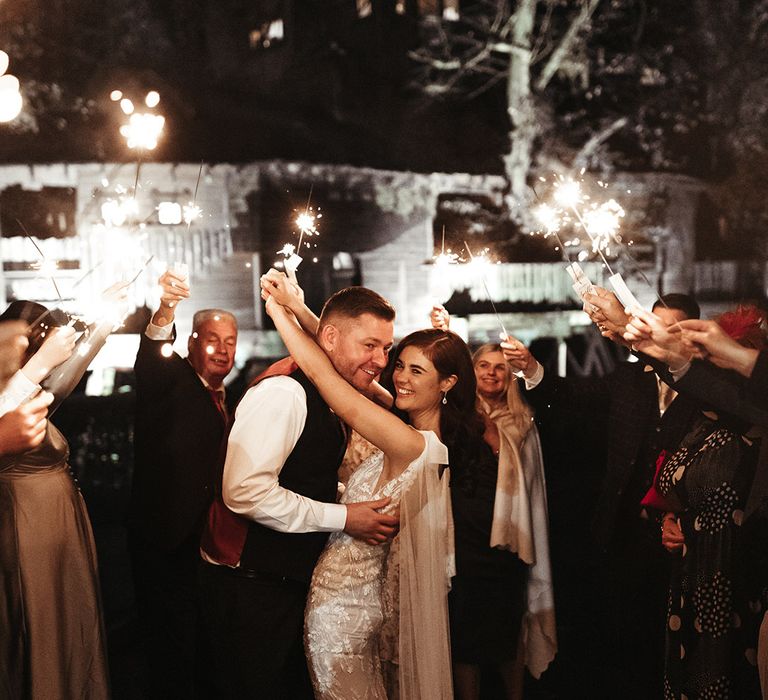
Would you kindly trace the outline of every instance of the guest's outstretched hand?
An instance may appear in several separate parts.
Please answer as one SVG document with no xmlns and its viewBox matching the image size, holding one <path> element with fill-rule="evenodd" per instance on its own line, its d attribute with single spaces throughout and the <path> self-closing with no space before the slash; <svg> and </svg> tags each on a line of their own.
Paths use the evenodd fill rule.
<svg viewBox="0 0 768 700">
<path fill-rule="evenodd" d="M 430 321 L 433 328 L 443 330 L 449 330 L 450 322 L 450 316 L 446 309 L 441 304 L 434 304 L 429 315 Z"/>
<path fill-rule="evenodd" d="M 584 310 L 596 325 L 603 336 L 615 340 L 619 340 L 625 331 L 625 327 L 630 318 L 623 306 L 614 293 L 602 287 L 595 287 L 595 294 L 584 294 Z"/>
<path fill-rule="evenodd" d="M 17 454 L 33 448 L 42 442 L 46 432 L 48 407 L 54 399 L 53 395 L 47 392 L 42 392 L 14 410 L 7 413 L 0 417 L 0 454 Z"/>
<path fill-rule="evenodd" d="M 154 315 L 152 321 L 155 325 L 166 326 L 174 321 L 175 314 L 175 308 L 180 301 L 189 298 L 190 294 L 190 289 L 187 277 L 181 273 L 170 268 L 159 277 L 158 284 L 161 292 L 160 299 L 160 306 Z"/>
<path fill-rule="evenodd" d="M 682 332 L 682 341 L 693 357 L 710 360 L 713 364 L 721 367 L 734 370 L 747 377 L 750 377 L 759 353 L 756 349 L 744 347 L 727 335 L 715 321 L 709 320 L 690 319 L 679 322 Z"/>
<path fill-rule="evenodd" d="M 667 364 L 670 368 L 675 369 L 684 365 L 691 359 L 691 353 L 682 342 L 681 328 L 678 323 L 668 325 L 657 315 L 651 312 L 639 309 L 635 309 L 624 333 L 624 339 L 630 343 L 634 349 L 656 358 Z"/>
<path fill-rule="evenodd" d="M 521 373 L 527 377 L 532 376 L 538 365 L 537 361 L 530 352 L 530 350 L 520 341 L 512 336 L 507 336 L 507 338 L 501 342 L 501 346 L 504 357 L 514 372 Z"/>
</svg>

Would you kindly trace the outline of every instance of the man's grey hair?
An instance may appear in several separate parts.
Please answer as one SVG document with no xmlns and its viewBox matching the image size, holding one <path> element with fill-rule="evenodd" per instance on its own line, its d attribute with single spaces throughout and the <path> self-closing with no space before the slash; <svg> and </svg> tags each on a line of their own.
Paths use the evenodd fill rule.
<svg viewBox="0 0 768 700">
<path fill-rule="evenodd" d="M 237 321 L 234 315 L 228 311 L 220 309 L 204 309 L 196 312 L 193 317 L 192 331 L 197 331 L 202 324 L 208 321 L 213 320 L 217 321 L 222 320 L 231 322 L 237 330 Z"/>
</svg>

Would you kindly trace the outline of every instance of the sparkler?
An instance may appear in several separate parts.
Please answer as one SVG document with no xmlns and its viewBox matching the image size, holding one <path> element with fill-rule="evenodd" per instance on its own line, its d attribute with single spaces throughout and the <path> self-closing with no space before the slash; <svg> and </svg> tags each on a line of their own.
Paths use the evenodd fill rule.
<svg viewBox="0 0 768 700">
<path fill-rule="evenodd" d="M 282 254 L 285 258 L 283 265 L 287 275 L 292 282 L 297 283 L 296 270 L 303 260 L 300 254 L 303 241 L 309 248 L 309 243 L 304 242 L 304 236 L 310 237 L 319 235 L 318 227 L 319 219 L 322 218 L 322 214 L 315 210 L 310 204 L 313 188 L 312 184 L 304 211 L 298 214 L 294 222 L 299 231 L 299 238 L 298 245 L 294 247 L 292 244 L 285 244 L 278 254 Z M 313 262 L 317 262 L 317 258 L 313 258 Z"/>
<path fill-rule="evenodd" d="M 488 288 L 484 272 L 482 266 L 485 261 L 481 261 L 477 258 L 474 257 L 466 241 L 463 242 L 470 259 L 470 264 L 473 264 L 475 268 L 478 272 L 493 310 L 494 314 L 495 314 L 503 333 L 502 339 L 505 340 L 509 335 L 506 329 Z"/>
<path fill-rule="evenodd" d="M 189 232 L 192 222 L 201 216 L 202 210 L 196 204 L 199 186 L 201 178 L 204 162 L 201 161 L 195 186 L 192 201 L 183 207 L 183 216 L 184 220 L 187 224 L 187 233 Z"/>
<path fill-rule="evenodd" d="M 460 260 L 460 256 L 457 254 L 452 252 L 450 248 L 446 252 L 445 243 L 445 225 L 442 228 L 442 234 L 441 253 L 433 257 L 433 263 L 440 268 L 444 268 L 450 265 L 457 264 Z"/>
<path fill-rule="evenodd" d="M 592 244 L 592 251 L 599 255 L 610 275 L 609 281 L 619 299 L 626 308 L 641 307 L 637 299 L 627 286 L 620 273 L 614 273 L 606 257 L 606 253 L 610 254 L 610 246 L 612 242 L 620 243 L 618 232 L 621 219 L 626 215 L 623 209 L 613 198 L 600 204 L 594 204 L 583 213 L 579 209 L 579 205 L 585 203 L 589 198 L 581 190 L 581 183 L 571 178 L 559 176 L 552 196 L 561 209 L 569 210 L 573 213 Z M 583 297 L 586 292 L 592 293 L 594 288 L 577 263 L 571 263 L 567 269 L 574 282 L 574 289 Z M 550 211 L 544 210 L 549 216 L 553 216 Z"/>
<path fill-rule="evenodd" d="M 49 277 L 58 296 L 60 300 L 64 300 L 62 296 L 55 278 L 55 273 L 58 269 L 56 261 L 48 261 L 42 251 L 33 238 L 29 233 L 23 223 L 18 219 L 16 219 L 17 224 L 19 225 L 26 238 L 31 242 L 39 256 L 40 260 L 36 265 L 36 269 L 39 270 L 44 277 Z"/>
</svg>

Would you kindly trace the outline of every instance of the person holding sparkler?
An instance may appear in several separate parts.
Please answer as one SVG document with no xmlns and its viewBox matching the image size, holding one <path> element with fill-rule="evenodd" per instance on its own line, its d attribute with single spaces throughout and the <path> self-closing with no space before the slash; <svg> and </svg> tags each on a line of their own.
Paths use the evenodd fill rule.
<svg viewBox="0 0 768 700">
<path fill-rule="evenodd" d="M 493 449 L 497 464 L 487 463 L 482 487 L 467 491 L 461 483 L 451 484 L 457 546 L 457 573 L 449 599 L 451 615 L 451 641 L 457 698 L 470 700 L 479 697 L 481 666 L 491 664 L 497 667 L 503 679 L 507 698 L 521 698 L 525 665 L 537 679 L 555 656 L 557 646 L 548 538 L 548 519 L 541 450 L 532 410 L 522 398 L 499 344 L 489 343 L 478 348 L 473 355 L 478 408 L 486 418 L 486 439 Z M 447 329 L 451 319 L 443 306 L 434 306 L 429 316 L 433 327 Z"/>
<path fill-rule="evenodd" d="M 160 276 L 160 305 L 142 336 L 135 364 L 137 395 L 135 418 L 135 463 L 128 521 L 129 542 L 138 612 L 150 671 L 147 692 L 150 698 L 193 698 L 197 683 L 205 683 L 204 672 L 206 665 L 200 663 L 201 640 L 197 575 L 201 532 L 207 511 L 219 487 L 219 453 L 226 436 L 227 424 L 223 382 L 234 365 L 237 337 L 237 321 L 231 313 L 213 308 L 195 313 L 186 359 L 172 351 L 176 306 L 191 296 L 186 270 L 176 266 Z"/>
<path fill-rule="evenodd" d="M 585 594 L 591 596 L 590 620 L 575 625 L 575 635 L 585 634 L 584 624 L 596 625 L 598 631 L 572 640 L 577 649 L 598 647 L 603 674 L 599 687 L 627 698 L 661 697 L 663 672 L 661 653 L 669 572 L 668 558 L 657 540 L 659 523 L 648 506 L 641 503 L 653 480 L 657 455 L 663 450 L 674 450 L 691 426 L 697 411 L 697 402 L 682 396 L 677 397 L 659 377 L 642 363 L 621 362 L 611 374 L 598 378 L 559 378 L 544 370 L 523 344 L 512 338 L 502 345 L 512 368 L 524 374 L 526 397 L 535 408 L 546 446 L 551 442 L 551 435 L 564 430 L 563 444 L 576 444 L 584 434 L 592 436 L 585 447 L 591 455 L 600 455 L 602 449 L 606 450 L 605 462 L 595 456 L 591 469 L 602 475 L 591 525 L 592 547 L 580 555 L 578 567 L 596 578 Z M 689 296 L 666 295 L 655 305 L 655 312 L 673 322 L 700 315 L 698 305 Z M 606 332 L 614 331 L 601 319 Z M 562 458 L 574 460 L 572 453 Z"/>
<path fill-rule="evenodd" d="M 764 313 L 753 307 L 740 307 L 715 319 L 722 332 L 713 332 L 708 323 L 669 325 L 659 314 L 636 310 L 622 321 L 610 300 L 597 300 L 597 304 L 616 326 L 625 325 L 624 338 L 682 394 L 694 397 L 702 409 L 678 449 L 661 457 L 653 488 L 666 512 L 662 526 L 662 543 L 674 556 L 667 617 L 665 686 L 668 697 L 759 697 L 757 666 L 759 665 L 765 692 L 768 666 L 764 638 L 758 647 L 758 634 L 768 578 L 765 501 L 768 490 L 765 474 L 768 457 L 765 438 L 768 414 L 758 403 L 750 400 L 745 377 L 694 358 L 702 352 L 690 345 L 690 328 L 707 328 L 709 345 L 723 333 L 758 356 L 768 348 Z M 718 344 L 729 346 L 723 353 L 730 361 L 741 356 L 722 339 Z"/>
<path fill-rule="evenodd" d="M 27 416 L 23 425 L 30 449 L 0 457 L 0 695 L 10 698 L 81 698 L 104 699 L 109 697 L 106 639 L 103 624 L 95 545 L 85 504 L 67 464 L 69 449 L 65 438 L 45 417 L 46 409 L 52 412 L 73 389 L 115 325 L 113 319 L 103 318 L 91 324 L 76 343 L 74 330 L 64 312 L 50 311 L 33 302 L 13 302 L 0 319 L 23 319 L 31 322 L 24 367 L 12 377 L 0 396 L 4 423 L 15 411 Z M 117 285 L 110 300 L 117 301 L 125 285 Z M 37 395 L 43 385 L 51 391 Z"/>
</svg>

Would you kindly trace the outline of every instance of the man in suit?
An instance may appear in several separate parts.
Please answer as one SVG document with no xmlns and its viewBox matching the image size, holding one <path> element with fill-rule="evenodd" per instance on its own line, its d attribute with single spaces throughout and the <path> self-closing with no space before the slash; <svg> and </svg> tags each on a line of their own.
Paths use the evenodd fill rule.
<svg viewBox="0 0 768 700">
<path fill-rule="evenodd" d="M 604 461 L 579 455 L 569 458 L 601 473 L 601 479 L 593 506 L 587 497 L 573 507 L 592 516 L 590 546 L 581 549 L 579 555 L 585 574 L 588 570 L 593 577 L 587 593 L 590 618 L 581 622 L 593 627 L 576 631 L 584 637 L 580 649 L 593 648 L 598 637 L 600 673 L 592 674 L 590 697 L 650 698 L 662 696 L 664 626 L 668 580 L 668 557 L 661 545 L 660 523 L 653 511 L 640 503 L 652 484 L 657 459 L 662 450 L 673 451 L 688 430 L 697 409 L 697 402 L 671 391 L 648 366 L 638 362 L 622 362 L 609 376 L 598 378 L 559 378 L 546 371 L 523 345 L 515 341 L 513 350 L 506 353 L 514 368 L 524 373 L 527 399 L 534 405 L 545 443 L 554 430 L 567 441 L 580 439 L 587 431 L 603 443 L 589 448 L 591 455 L 605 451 Z M 698 304 L 687 295 L 669 294 L 654 306 L 654 312 L 670 323 L 699 316 Z"/>
<path fill-rule="evenodd" d="M 311 698 L 302 640 L 305 601 L 314 566 L 330 532 L 341 531 L 373 543 L 384 542 L 395 533 L 397 519 L 377 512 L 389 499 L 366 503 L 336 504 L 337 473 L 347 443 L 344 427 L 303 372 L 287 358 L 247 391 L 239 405 L 228 443 L 222 483 L 223 506 L 212 507 L 202 545 L 206 619 L 211 626 L 218 696 L 237 698 Z M 378 294 L 359 286 L 339 290 L 325 304 L 317 328 L 317 340 L 341 376 L 362 393 L 366 393 L 385 366 L 393 338 L 394 308 Z"/>
<path fill-rule="evenodd" d="M 161 302 L 141 339 L 135 365 L 137 392 L 134 441 L 135 461 L 129 516 L 129 542 L 138 612 L 149 671 L 149 696 L 160 698 L 194 698 L 197 665 L 195 659 L 200 636 L 198 577 L 200 536 L 204 518 L 213 497 L 219 457 L 227 426 L 223 381 L 233 367 L 237 340 L 237 322 L 233 315 L 223 310 L 206 310 L 195 313 L 186 359 L 173 352 L 175 306 L 190 295 L 186 277 L 170 271 L 160 276 Z"/>
</svg>

